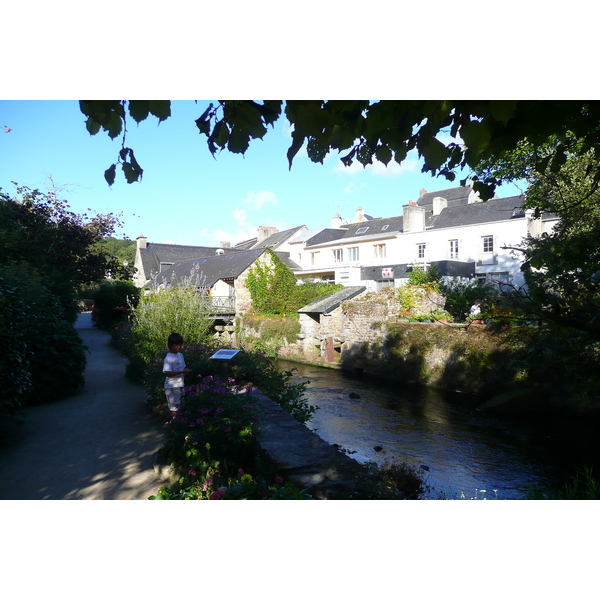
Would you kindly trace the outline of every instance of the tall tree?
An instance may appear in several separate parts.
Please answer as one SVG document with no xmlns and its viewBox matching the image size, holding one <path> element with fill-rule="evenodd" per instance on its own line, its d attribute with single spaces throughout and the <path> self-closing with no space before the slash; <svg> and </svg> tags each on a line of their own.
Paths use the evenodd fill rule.
<svg viewBox="0 0 600 600">
<path fill-rule="evenodd" d="M 483 176 L 523 179 L 527 180 L 525 207 L 533 209 L 539 219 L 549 212 L 560 218 L 550 232 L 537 237 L 529 237 L 520 249 L 525 255 L 523 269 L 528 289 L 520 291 L 520 303 L 531 313 L 541 319 L 587 332 L 600 340 L 600 288 L 592 277 L 600 268 L 600 200 L 598 150 L 588 149 L 584 143 L 570 135 L 571 151 L 556 171 L 550 166 L 555 146 L 561 142 L 555 139 L 539 147 L 529 143 L 521 143 L 514 151 L 505 153 L 502 160 L 484 162 L 478 172 Z"/>
</svg>

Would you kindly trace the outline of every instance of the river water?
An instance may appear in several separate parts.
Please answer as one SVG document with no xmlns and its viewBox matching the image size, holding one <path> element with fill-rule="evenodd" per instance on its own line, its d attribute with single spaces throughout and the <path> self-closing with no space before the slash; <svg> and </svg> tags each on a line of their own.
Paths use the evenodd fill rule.
<svg viewBox="0 0 600 600">
<path fill-rule="evenodd" d="M 528 420 L 490 416 L 476 409 L 482 400 L 467 395 L 422 388 L 412 388 L 396 383 L 391 384 L 365 376 L 353 376 L 340 371 L 282 361 L 279 368 L 289 370 L 295 367 L 294 382 L 309 381 L 305 396 L 310 403 L 320 407 L 307 425 L 327 442 L 341 446 L 348 454 L 361 463 L 372 461 L 379 463 L 395 457 L 417 467 L 423 466 L 430 490 L 425 498 L 472 499 L 522 499 L 530 486 L 562 485 L 566 477 L 584 465 L 600 464 L 600 453 L 594 441 L 599 423 L 592 419 L 562 417 Z"/>
</svg>

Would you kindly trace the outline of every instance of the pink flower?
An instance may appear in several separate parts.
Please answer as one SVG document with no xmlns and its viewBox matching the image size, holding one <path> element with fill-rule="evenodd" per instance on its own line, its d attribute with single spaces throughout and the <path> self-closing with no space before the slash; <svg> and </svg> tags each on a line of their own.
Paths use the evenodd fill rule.
<svg viewBox="0 0 600 600">
<path fill-rule="evenodd" d="M 194 469 L 190 469 L 188 473 L 193 476 L 196 476 L 197 473 L 196 472 Z"/>
<path fill-rule="evenodd" d="M 238 470 L 238 474 L 241 476 L 245 474 L 244 473 L 243 469 L 239 468 Z"/>
</svg>

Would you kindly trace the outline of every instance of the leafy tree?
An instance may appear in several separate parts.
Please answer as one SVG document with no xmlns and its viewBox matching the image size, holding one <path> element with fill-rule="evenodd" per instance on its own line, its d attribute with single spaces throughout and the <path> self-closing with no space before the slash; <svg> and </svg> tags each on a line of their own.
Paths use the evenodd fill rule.
<svg viewBox="0 0 600 600">
<path fill-rule="evenodd" d="M 85 218 L 70 211 L 68 205 L 53 191 L 45 193 L 15 184 L 18 197 L 13 198 L 0 190 L 0 254 L 3 262 L 24 261 L 35 267 L 54 293 L 59 296 L 67 319 L 74 321 L 76 314 L 73 303 L 76 287 L 103 279 L 108 273 L 117 272 L 122 267 L 116 259 L 108 255 L 98 245 L 99 241 L 113 232 L 119 221 L 114 215 L 94 215 Z"/>
<path fill-rule="evenodd" d="M 119 239 L 112 236 L 108 236 L 103 238 L 97 242 L 95 249 L 99 250 L 112 259 L 119 265 L 117 272 L 111 274 L 114 278 L 131 279 L 133 274 L 136 251 L 136 242 L 127 238 Z"/>
<path fill-rule="evenodd" d="M 586 149 L 586 144 L 580 140 L 572 140 L 573 152 L 567 155 L 565 161 L 556 172 L 551 168 L 549 160 L 558 141 L 553 140 L 541 148 L 523 142 L 513 153 L 507 153 L 501 161 L 491 161 L 481 166 L 482 171 L 507 177 L 525 178 L 529 182 L 524 206 L 534 210 L 538 217 L 544 212 L 557 214 L 560 219 L 551 232 L 527 239 L 526 243 L 514 249 L 523 252 L 525 260 L 522 267 L 528 288 L 511 297 L 533 317 L 584 331 L 598 339 L 600 335 L 600 289 L 592 280 L 592 275 L 600 268 L 600 190 L 598 184 L 600 170 L 594 149 Z"/>
<path fill-rule="evenodd" d="M 458 169 L 475 170 L 482 160 L 499 159 L 525 141 L 535 146 L 542 146 L 550 140 L 555 141 L 544 165 L 557 174 L 576 142 L 584 152 L 600 146 L 600 101 L 466 100 L 412 100 L 371 102 L 364 100 L 320 100 L 268 101 L 222 100 L 215 106 L 211 103 L 195 122 L 198 132 L 206 137 L 208 148 L 213 155 L 223 150 L 244 155 L 253 139 L 261 139 L 283 114 L 293 127 L 292 142 L 287 154 L 290 166 L 299 150 L 306 144 L 308 156 L 314 162 L 321 163 L 330 151 L 344 152 L 341 161 L 349 167 L 355 159 L 365 166 L 376 160 L 387 165 L 391 160 L 401 164 L 410 150 L 417 150 L 424 161 L 423 171 L 454 181 Z M 122 135 L 122 146 L 117 159 L 105 172 L 106 181 L 112 186 L 116 175 L 116 166 L 120 165 L 128 184 L 142 179 L 143 170 L 135 158 L 133 150 L 126 146 L 127 121 L 131 118 L 138 124 L 152 114 L 161 122 L 171 115 L 170 101 L 129 100 L 82 100 L 79 108 L 87 116 L 86 127 L 92 136 L 102 129 L 113 139 Z M 491 198 L 496 187 L 505 180 L 491 174 L 483 179 L 474 176 L 474 188 L 484 200 Z M 438 137 L 449 135 L 457 140 L 444 144 Z M 594 176 L 600 182 L 600 172 Z"/>
</svg>

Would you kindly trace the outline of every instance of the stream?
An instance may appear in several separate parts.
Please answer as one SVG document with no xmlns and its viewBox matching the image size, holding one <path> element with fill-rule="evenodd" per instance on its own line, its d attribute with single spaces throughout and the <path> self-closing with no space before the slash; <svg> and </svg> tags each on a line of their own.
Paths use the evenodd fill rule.
<svg viewBox="0 0 600 600">
<path fill-rule="evenodd" d="M 354 459 L 362 463 L 374 461 L 380 464 L 389 459 L 403 460 L 416 467 L 422 467 L 430 489 L 425 497 L 429 499 L 522 499 L 531 486 L 561 486 L 566 478 L 584 465 L 600 464 L 600 452 L 595 441 L 599 423 L 595 419 L 561 416 L 521 419 L 492 416 L 476 410 L 483 400 L 468 395 L 425 388 L 413 388 L 368 377 L 351 375 L 335 370 L 279 360 L 280 369 L 295 369 L 293 382 L 308 381 L 305 396 L 309 403 L 320 407 L 307 426 L 328 443 L 337 444 Z"/>
</svg>

